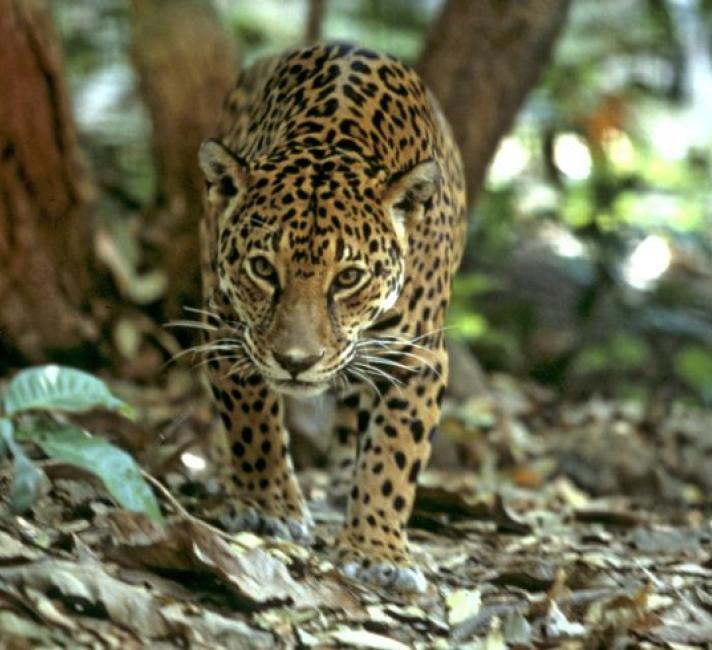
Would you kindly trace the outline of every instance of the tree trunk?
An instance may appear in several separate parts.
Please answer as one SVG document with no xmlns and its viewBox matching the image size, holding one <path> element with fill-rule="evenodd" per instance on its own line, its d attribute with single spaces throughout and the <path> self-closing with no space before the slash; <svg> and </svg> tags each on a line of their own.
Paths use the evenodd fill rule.
<svg viewBox="0 0 712 650">
<path fill-rule="evenodd" d="M 305 34 L 305 43 L 310 44 L 315 43 L 321 39 L 322 34 L 323 16 L 324 18 L 326 0 L 308 0 L 308 7 Z"/>
<path fill-rule="evenodd" d="M 454 130 L 455 138 L 461 148 L 466 172 L 468 200 L 473 202 L 482 186 L 487 167 L 499 140 L 510 128 L 518 110 L 549 60 L 553 44 L 565 20 L 570 0 L 447 0 L 442 12 L 429 33 L 418 69 L 439 101 Z"/>
<path fill-rule="evenodd" d="M 157 174 L 156 202 L 148 214 L 147 239 L 156 253 L 155 259 L 148 261 L 166 270 L 170 282 L 163 315 L 168 318 L 180 317 L 182 305 L 197 306 L 200 301 L 198 224 L 202 209 L 201 194 L 203 179 L 197 164 L 197 154 L 200 142 L 214 132 L 222 101 L 234 81 L 237 70 L 237 54 L 233 38 L 223 30 L 217 15 L 208 0 L 132 0 L 133 60 L 140 79 L 140 89 L 153 123 L 153 151 Z"/>
<path fill-rule="evenodd" d="M 74 348 L 95 338 L 96 331 L 85 310 L 92 282 L 92 235 L 87 206 L 90 188 L 79 162 L 79 152 L 62 72 L 61 52 L 46 3 L 38 0 L 3 0 L 0 16 L 0 86 L 3 95 L 0 104 L 0 361 L 37 362 L 52 356 L 53 351 Z"/>
</svg>

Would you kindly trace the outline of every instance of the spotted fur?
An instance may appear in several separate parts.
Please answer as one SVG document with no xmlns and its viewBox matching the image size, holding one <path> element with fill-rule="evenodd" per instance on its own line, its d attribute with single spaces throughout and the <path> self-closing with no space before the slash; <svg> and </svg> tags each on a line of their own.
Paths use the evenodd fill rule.
<svg viewBox="0 0 712 650">
<path fill-rule="evenodd" d="M 358 438 L 356 462 L 341 461 L 353 477 L 345 521 L 338 543 L 341 566 L 347 575 L 405 590 L 421 590 L 426 582 L 409 555 L 406 530 L 418 475 L 427 462 L 448 372 L 442 332 L 452 275 L 460 261 L 464 238 L 464 183 L 459 153 L 437 104 L 415 72 L 395 58 L 341 44 L 304 48 L 260 62 L 243 72 L 227 98 L 215 137 L 202 144 L 199 161 L 206 177 L 206 212 L 203 224 L 203 275 L 209 375 L 216 404 L 222 414 L 231 454 L 224 524 L 299 539 L 308 539 L 310 518 L 290 464 L 282 401 L 285 395 L 309 396 L 331 389 L 339 394 L 337 436 L 346 445 Z"/>
</svg>

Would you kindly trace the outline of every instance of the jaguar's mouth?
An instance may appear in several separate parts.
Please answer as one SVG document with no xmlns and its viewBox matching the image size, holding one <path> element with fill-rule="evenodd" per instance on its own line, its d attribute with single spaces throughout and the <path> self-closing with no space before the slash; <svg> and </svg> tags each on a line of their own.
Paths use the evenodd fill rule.
<svg viewBox="0 0 712 650">
<path fill-rule="evenodd" d="M 269 382 L 276 391 L 285 394 L 296 397 L 312 397 L 320 394 L 329 389 L 329 383 L 325 382 L 310 382 L 293 379 L 287 380 L 282 380 L 270 379 Z"/>
</svg>

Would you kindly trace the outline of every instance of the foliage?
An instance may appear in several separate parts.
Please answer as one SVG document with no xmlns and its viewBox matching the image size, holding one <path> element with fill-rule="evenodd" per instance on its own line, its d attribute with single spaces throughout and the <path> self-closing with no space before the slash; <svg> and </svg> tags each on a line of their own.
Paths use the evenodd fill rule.
<svg viewBox="0 0 712 650">
<path fill-rule="evenodd" d="M 699 393 L 707 404 L 712 404 L 712 354 L 709 350 L 699 346 L 690 345 L 683 348 L 677 355 L 675 361 L 675 371 L 683 380 Z"/>
<path fill-rule="evenodd" d="M 14 465 L 13 480 L 10 493 L 11 505 L 16 512 L 24 512 L 30 508 L 41 493 L 47 481 L 46 475 L 26 454 L 15 438 L 34 443 L 51 458 L 80 468 L 97 476 L 120 505 L 130 510 L 143 512 L 156 521 L 162 520 L 160 510 L 151 490 L 143 479 L 139 468 L 128 454 L 105 441 L 92 437 L 89 433 L 58 419 L 68 414 L 85 412 L 97 408 L 113 410 L 132 418 L 134 412 L 130 406 L 113 395 L 104 382 L 79 370 L 53 365 L 27 369 L 17 374 L 8 385 L 2 397 L 0 416 L 0 457 L 4 447 L 12 454 Z"/>
<path fill-rule="evenodd" d="M 607 372 L 604 391 L 614 391 L 633 375 L 652 383 L 667 383 L 704 401 L 709 376 L 702 363 L 682 363 L 688 347 L 708 345 L 712 332 L 709 292 L 712 264 L 710 240 L 712 193 L 710 189 L 712 131 L 705 113 L 707 89 L 712 86 L 709 45 L 710 5 L 582 0 L 573 4 L 570 19 L 542 85 L 533 93 L 513 130 L 504 138 L 492 164 L 487 184 L 475 214 L 465 265 L 474 272 L 484 270 L 508 288 L 493 299 L 470 300 L 456 283 L 454 301 L 458 311 L 480 309 L 490 330 L 513 341 L 518 354 L 498 355 L 493 363 L 508 370 L 533 372 L 544 353 L 547 369 L 557 365 L 557 372 L 538 376 L 571 385 L 594 373 Z M 472 343 L 482 359 L 490 360 L 485 330 Z M 566 339 L 566 345 L 538 346 L 541 340 Z M 550 273 L 551 267 L 565 265 L 570 272 Z"/>
<path fill-rule="evenodd" d="M 110 410 L 116 410 L 131 418 L 134 413 L 130 406 L 112 395 L 105 383 L 94 377 L 78 370 L 56 366 L 44 366 L 23 370 L 17 374 L 5 392 L 3 400 L 4 411 L 7 416 L 12 416 L 24 411 L 52 411 L 81 412 L 100 406 Z"/>
</svg>

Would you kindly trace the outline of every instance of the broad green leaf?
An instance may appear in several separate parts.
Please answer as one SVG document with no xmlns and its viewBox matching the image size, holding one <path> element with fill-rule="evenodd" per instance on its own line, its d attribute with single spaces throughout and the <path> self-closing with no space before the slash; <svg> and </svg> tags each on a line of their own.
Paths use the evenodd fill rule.
<svg viewBox="0 0 712 650">
<path fill-rule="evenodd" d="M 38 498 L 49 485 L 49 480 L 43 470 L 27 457 L 24 453 L 18 454 L 19 446 L 13 451 L 14 457 L 13 476 L 9 491 L 11 508 L 14 513 L 21 514 L 29 510 Z"/>
<path fill-rule="evenodd" d="M 130 455 L 102 439 L 94 437 L 76 427 L 63 426 L 49 431 L 30 431 L 29 435 L 44 451 L 50 457 L 76 466 L 92 473 L 100 478 L 113 498 L 123 507 L 129 510 L 142 512 L 155 521 L 162 521 L 160 509 L 150 486 L 145 482 L 137 465 Z"/>
<path fill-rule="evenodd" d="M 3 401 L 6 416 L 23 411 L 34 410 L 82 412 L 99 407 L 119 411 L 128 417 L 133 417 L 133 410 L 129 405 L 114 396 L 104 382 L 85 372 L 71 368 L 54 365 L 46 365 L 21 371 L 12 380 L 8 386 Z"/>
<path fill-rule="evenodd" d="M 9 449 L 12 443 L 13 431 L 13 424 L 8 418 L 0 418 L 0 459 L 2 459 Z"/>
<path fill-rule="evenodd" d="M 27 457 L 22 448 L 14 439 L 13 435 L 14 429 L 13 423 L 8 418 L 0 418 L 0 459 L 8 449 L 13 455 L 13 476 L 9 492 L 11 509 L 16 513 L 20 514 L 26 512 L 34 503 L 39 495 L 48 484 L 48 480 L 43 470 Z"/>
<path fill-rule="evenodd" d="M 0 418 L 0 442 L 5 445 L 6 449 L 10 451 L 14 458 L 24 456 L 24 452 L 17 443 L 15 439 L 16 432 L 12 421 L 7 418 Z"/>
</svg>

